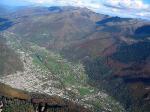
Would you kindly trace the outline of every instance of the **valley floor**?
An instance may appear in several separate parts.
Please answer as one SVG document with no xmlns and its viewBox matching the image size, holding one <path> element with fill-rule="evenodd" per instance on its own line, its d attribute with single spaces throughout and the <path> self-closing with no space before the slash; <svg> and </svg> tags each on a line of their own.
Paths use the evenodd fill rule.
<svg viewBox="0 0 150 112">
<path fill-rule="evenodd" d="M 103 91 L 99 91 L 99 90 L 91 86 L 87 83 L 88 78 L 86 74 L 85 73 L 84 67 L 82 64 L 78 63 L 74 64 L 74 63 L 69 62 L 61 57 L 60 55 L 51 51 L 49 51 L 42 47 L 36 45 L 30 42 L 24 42 L 18 39 L 17 35 L 16 35 L 8 31 L 3 33 L 4 36 L 7 40 L 7 45 L 13 49 L 19 54 L 20 58 L 21 59 L 24 66 L 24 70 L 23 72 L 19 72 L 19 71 L 13 74 L 7 75 L 5 75 L 0 78 L 0 82 L 7 84 L 15 88 L 32 92 L 44 93 L 50 95 L 57 95 L 63 98 L 65 98 L 73 101 L 85 106 L 85 107 L 93 109 L 96 112 L 102 111 L 105 112 L 123 112 L 125 111 L 121 104 L 114 99 Z"/>
</svg>

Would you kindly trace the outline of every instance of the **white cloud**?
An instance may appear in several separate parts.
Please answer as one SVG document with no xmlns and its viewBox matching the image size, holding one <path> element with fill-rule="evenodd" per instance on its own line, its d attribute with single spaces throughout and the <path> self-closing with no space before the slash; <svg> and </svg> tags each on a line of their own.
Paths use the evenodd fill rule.
<svg viewBox="0 0 150 112">
<path fill-rule="evenodd" d="M 142 0 L 106 0 L 108 1 L 104 0 L 106 1 L 103 0 L 103 2 L 110 5 L 115 6 L 122 8 L 133 9 L 145 9 L 149 8 L 149 5 L 148 4 L 144 4 Z"/>
<path fill-rule="evenodd" d="M 92 2 L 94 1 L 98 1 L 96 0 L 25 0 L 28 2 L 40 4 L 46 5 L 45 4 L 49 5 L 54 4 L 58 5 L 56 4 L 61 5 L 70 5 L 84 7 L 88 7 L 99 8 L 100 3 L 96 2 Z"/>
<path fill-rule="evenodd" d="M 103 0 L 103 4 L 105 5 L 106 8 L 107 6 L 106 10 L 110 13 L 115 14 L 113 15 L 118 15 L 124 17 L 122 16 L 126 17 L 139 18 L 149 19 L 150 15 L 150 5 L 146 4 L 141 0 L 106 0 L 108 1 L 104 0 L 106 1 Z M 109 12 L 109 10 L 112 10 L 112 12 Z M 115 9 L 117 10 L 114 10 Z"/>
<path fill-rule="evenodd" d="M 46 4 L 49 5 L 54 4 L 58 5 L 56 4 L 61 5 L 70 5 L 84 7 L 88 7 L 96 9 L 101 8 L 102 4 L 105 3 L 103 4 L 108 4 L 108 5 L 121 8 L 134 9 L 146 9 L 150 8 L 150 6 L 148 4 L 144 4 L 142 0 L 23 0 L 25 1 L 33 3 L 36 3 L 46 5 Z"/>
<path fill-rule="evenodd" d="M 33 3 L 33 4 L 36 3 L 40 5 L 44 5 L 51 6 L 55 5 L 66 6 L 70 6 L 85 7 L 97 12 L 105 14 L 121 16 L 121 17 L 125 17 L 142 18 L 146 18 L 150 17 L 150 5 L 146 4 L 141 0 L 23 0 L 25 1 Z"/>
</svg>

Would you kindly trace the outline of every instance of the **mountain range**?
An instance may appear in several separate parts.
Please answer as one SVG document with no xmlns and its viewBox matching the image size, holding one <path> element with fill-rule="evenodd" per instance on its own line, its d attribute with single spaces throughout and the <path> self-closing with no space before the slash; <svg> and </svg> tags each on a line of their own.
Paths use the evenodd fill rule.
<svg viewBox="0 0 150 112">
<path fill-rule="evenodd" d="M 0 78 L 1 76 L 0 82 L 4 83 L 18 89 L 30 92 L 34 92 L 51 95 L 57 95 L 84 106 L 96 112 L 104 111 L 105 112 L 150 112 L 150 31 L 150 22 L 145 20 L 137 19 L 114 17 L 93 12 L 89 9 L 76 7 L 63 7 L 55 6 L 53 7 L 23 7 L 10 12 L 9 11 L 0 16 L 0 29 L 1 33 L 0 40 Z"/>
</svg>

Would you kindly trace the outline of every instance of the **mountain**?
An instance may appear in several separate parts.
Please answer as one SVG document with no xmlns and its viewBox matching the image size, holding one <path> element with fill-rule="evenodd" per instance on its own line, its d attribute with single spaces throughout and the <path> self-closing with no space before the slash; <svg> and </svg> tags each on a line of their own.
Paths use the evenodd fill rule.
<svg viewBox="0 0 150 112">
<path fill-rule="evenodd" d="M 41 45 L 42 46 L 49 47 L 49 48 L 53 47 L 56 49 L 61 49 L 65 46 L 70 43 L 73 43 L 83 38 L 87 38 L 85 37 L 90 34 L 94 29 L 95 25 L 95 21 L 101 18 L 98 14 L 96 14 L 89 10 L 84 10 L 81 12 L 80 13 L 80 9 L 71 7 L 64 7 L 60 8 L 63 11 L 59 12 L 55 12 L 49 9 L 48 10 L 44 8 L 25 9 L 21 11 L 19 11 L 19 13 L 21 12 L 23 17 L 24 18 L 20 18 L 20 14 L 16 17 L 21 19 L 19 20 L 20 24 L 15 25 L 13 29 L 13 31 L 19 34 L 23 35 L 23 36 L 25 40 L 29 40 Z M 40 35 L 42 35 L 43 38 L 39 38 L 41 37 Z M 102 17 L 102 18 L 106 16 L 102 15 Z M 37 27 L 37 29 L 34 29 L 34 27 Z M 29 30 L 32 30 L 32 32 L 29 32 Z M 30 38 L 34 36 L 36 38 Z M 24 27 L 28 27 L 28 29 L 26 28 Z M 26 17 L 26 18 L 24 17 L 25 15 Z M 51 36 L 51 38 L 48 37 Z M 16 14 L 17 15 L 18 11 Z M 25 30 L 20 30 L 23 29 Z M 40 34 L 38 33 L 41 32 Z M 47 41 L 52 41 L 50 42 Z M 46 41 L 47 43 L 45 44 Z"/>
<path fill-rule="evenodd" d="M 6 24 L 4 28 L 0 24 L 0 28 L 3 33 L 3 36 L 6 40 L 8 46 L 19 54 L 21 62 L 23 62 L 24 70 L 16 73 L 12 72 L 11 75 L 1 77 L 0 81 L 19 89 L 24 89 L 30 92 L 43 92 L 51 95 L 55 94 L 75 101 L 88 107 L 94 108 L 94 111 L 103 111 L 122 112 L 125 108 L 127 112 L 150 112 L 150 82 L 150 72 L 149 68 L 150 62 L 150 43 L 149 39 L 150 33 L 150 22 L 148 21 L 128 18 L 112 17 L 96 13 L 86 8 L 66 7 L 60 7 L 56 6 L 47 8 L 45 7 L 25 7 L 10 14 L 6 15 L 1 23 Z M 8 27 L 6 23 L 11 23 Z"/>
</svg>

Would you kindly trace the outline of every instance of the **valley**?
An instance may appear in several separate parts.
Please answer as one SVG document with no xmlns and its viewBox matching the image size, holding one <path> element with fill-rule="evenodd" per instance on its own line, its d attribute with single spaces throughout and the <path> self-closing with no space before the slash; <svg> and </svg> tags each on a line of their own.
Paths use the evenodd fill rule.
<svg viewBox="0 0 150 112">
<path fill-rule="evenodd" d="M 43 93 L 50 95 L 56 95 L 67 99 L 85 106 L 92 109 L 93 110 L 97 111 L 104 110 L 110 110 L 116 112 L 116 111 L 123 112 L 124 110 L 122 106 L 116 101 L 108 95 L 103 91 L 99 91 L 99 90 L 91 86 L 87 83 L 88 79 L 87 75 L 85 73 L 84 67 L 81 63 L 74 64 L 64 59 L 59 55 L 51 51 L 46 50 L 44 47 L 37 46 L 36 44 L 29 42 L 23 42 L 17 38 L 16 37 L 16 36 L 17 35 L 7 31 L 3 33 L 4 39 L 5 37 L 7 41 L 7 45 L 9 46 L 16 51 L 17 51 L 24 66 L 24 71 L 22 72 L 15 72 L 17 73 L 6 75 L 8 76 L 1 77 L 0 81 L 3 83 L 7 84 L 15 88 L 28 91 L 28 92 L 32 92 Z"/>
<path fill-rule="evenodd" d="M 12 16 L 5 14 L 6 19 L 1 19 L 0 23 L 1 35 L 6 42 L 6 48 L 11 50 L 13 56 L 9 55 L 11 58 L 15 57 L 13 62 L 7 57 L 5 62 L 12 66 L 14 71 L 6 72 L 2 72 L 1 68 L 0 82 L 9 85 L 14 88 L 31 92 L 51 95 L 55 95 L 61 97 L 90 109 L 95 112 L 149 112 L 150 98 L 149 84 L 150 74 L 149 68 L 150 66 L 150 53 L 149 28 L 150 22 L 146 20 L 115 17 L 99 14 L 85 8 L 69 7 L 51 7 L 47 8 L 43 7 L 33 7 L 29 8 L 23 8 L 11 13 Z M 4 55 L 0 61 L 3 61 Z M 5 23 L 9 23 L 8 27 Z M 3 27 L 4 23 L 7 27 Z M 3 71 L 8 71 L 7 69 Z"/>
</svg>

